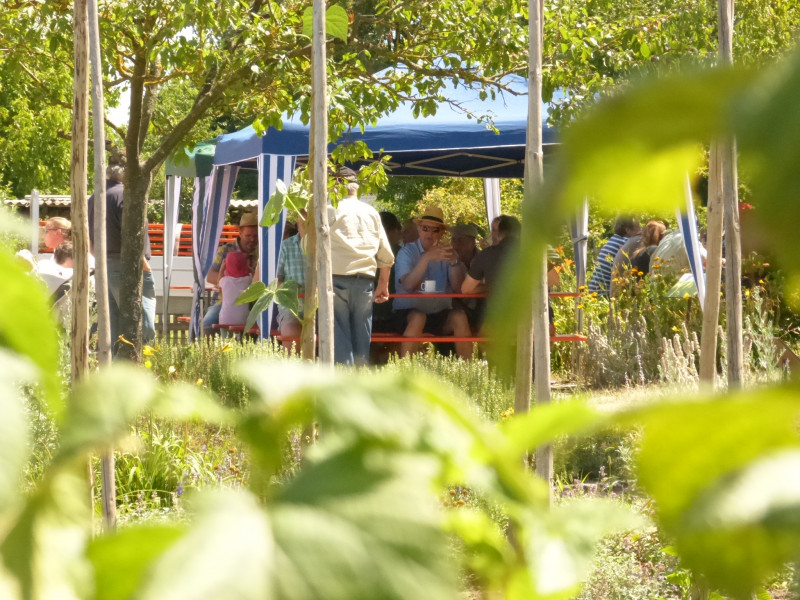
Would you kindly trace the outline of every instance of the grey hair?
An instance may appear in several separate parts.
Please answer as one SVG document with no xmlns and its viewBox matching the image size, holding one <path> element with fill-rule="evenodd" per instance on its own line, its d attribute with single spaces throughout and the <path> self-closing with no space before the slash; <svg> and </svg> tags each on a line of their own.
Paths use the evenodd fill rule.
<svg viewBox="0 0 800 600">
<path fill-rule="evenodd" d="M 359 188 L 359 184 L 355 182 L 348 182 L 346 187 L 349 195 L 356 195 Z"/>
<path fill-rule="evenodd" d="M 107 179 L 116 180 L 114 181 L 123 182 L 125 169 L 124 166 L 117 164 L 108 164 L 106 171 L 106 175 Z"/>
</svg>

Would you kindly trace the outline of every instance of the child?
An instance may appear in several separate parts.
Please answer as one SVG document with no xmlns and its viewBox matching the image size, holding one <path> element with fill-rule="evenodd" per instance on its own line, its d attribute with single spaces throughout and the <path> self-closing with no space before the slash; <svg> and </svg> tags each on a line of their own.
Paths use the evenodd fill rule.
<svg viewBox="0 0 800 600">
<path fill-rule="evenodd" d="M 222 291 L 222 301 L 219 318 L 219 323 L 225 325 L 245 325 L 250 309 L 247 304 L 237 305 L 236 301 L 243 291 L 247 290 L 253 279 L 248 255 L 242 252 L 229 252 L 225 258 L 223 275 L 219 280 L 219 286 Z"/>
</svg>

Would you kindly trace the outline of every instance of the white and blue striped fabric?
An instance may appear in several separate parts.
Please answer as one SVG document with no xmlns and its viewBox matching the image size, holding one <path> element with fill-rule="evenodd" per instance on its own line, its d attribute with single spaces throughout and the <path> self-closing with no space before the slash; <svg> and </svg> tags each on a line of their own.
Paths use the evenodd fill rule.
<svg viewBox="0 0 800 600">
<path fill-rule="evenodd" d="M 699 243 L 697 221 L 694 207 L 690 180 L 687 175 L 685 183 L 685 193 L 686 205 L 683 211 L 676 210 L 679 229 L 682 235 L 692 274 L 698 293 L 698 298 L 701 309 L 704 309 L 705 301 L 705 277 Z"/>
<path fill-rule="evenodd" d="M 201 326 L 203 314 L 202 300 L 205 290 L 205 280 L 215 258 L 225 219 L 239 167 L 231 165 L 215 166 L 210 177 L 197 179 L 193 204 L 193 256 L 195 279 L 193 287 L 193 305 L 190 326 L 190 337 L 193 339 L 201 334 Z"/>
<path fill-rule="evenodd" d="M 501 215 L 501 211 L 500 198 L 501 194 L 500 189 L 500 182 L 499 178 L 483 178 L 485 203 L 487 213 L 487 217 L 490 228 L 495 218 Z"/>
<path fill-rule="evenodd" d="M 179 204 L 181 184 L 181 176 L 168 175 L 165 182 L 165 198 L 163 244 L 163 265 L 162 269 L 163 279 L 162 295 L 163 301 L 162 321 L 163 333 L 166 339 L 168 333 L 169 295 L 175 251 L 176 231 L 178 226 Z"/>
<path fill-rule="evenodd" d="M 276 188 L 276 183 L 280 178 L 288 187 L 291 182 L 296 162 L 296 156 L 263 154 L 258 157 L 259 185 L 259 210 L 258 214 L 260 223 L 265 207 Z M 277 223 L 267 228 L 259 227 L 260 267 L 261 280 L 267 285 L 277 277 L 277 265 L 287 213 L 285 208 Z M 259 325 L 263 337 L 268 336 L 270 331 L 274 308 L 273 303 L 261 315 Z"/>
</svg>

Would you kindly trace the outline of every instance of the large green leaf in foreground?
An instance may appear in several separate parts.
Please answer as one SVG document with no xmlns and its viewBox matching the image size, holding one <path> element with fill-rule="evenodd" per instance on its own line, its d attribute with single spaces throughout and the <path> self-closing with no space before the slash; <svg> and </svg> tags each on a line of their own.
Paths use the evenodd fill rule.
<svg viewBox="0 0 800 600">
<path fill-rule="evenodd" d="M 640 484 L 655 498 L 660 523 L 674 539 L 681 555 L 688 565 L 706 575 L 714 586 L 744 597 L 763 583 L 766 577 L 795 557 L 800 544 L 800 442 L 797 423 L 800 416 L 800 395 L 795 387 L 752 392 L 710 401 L 676 405 L 668 404 L 645 412 L 640 419 L 644 425 L 641 449 L 638 460 Z"/>
</svg>

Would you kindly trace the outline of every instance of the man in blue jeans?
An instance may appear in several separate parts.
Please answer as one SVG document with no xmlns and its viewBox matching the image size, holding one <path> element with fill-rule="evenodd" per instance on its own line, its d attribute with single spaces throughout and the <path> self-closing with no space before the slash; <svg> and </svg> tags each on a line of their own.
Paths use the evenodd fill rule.
<svg viewBox="0 0 800 600">
<path fill-rule="evenodd" d="M 106 195 L 106 232 L 107 254 L 107 272 L 110 328 L 112 348 L 116 350 L 118 346 L 120 312 L 119 311 L 120 287 L 122 272 L 120 257 L 122 241 L 122 218 L 124 190 L 123 186 L 124 166 L 117 164 L 110 164 L 107 168 Z M 142 343 L 151 343 L 155 337 L 155 322 L 156 300 L 154 278 L 148 262 L 151 257 L 149 233 L 145 222 L 145 236 L 143 252 L 142 315 Z M 93 194 L 88 201 L 88 215 L 90 242 L 94 246 L 94 224 L 95 198 Z"/>
<path fill-rule="evenodd" d="M 336 208 L 328 206 L 328 215 L 330 230 L 334 299 L 334 361 L 339 364 L 366 364 L 369 358 L 372 322 L 372 303 L 386 302 L 389 298 L 389 279 L 394 256 L 377 210 L 358 199 L 356 177 L 351 169 L 343 168 L 339 173 L 340 177 L 347 181 L 347 197 L 341 200 Z M 375 285 L 376 268 L 379 273 L 378 281 Z"/>
</svg>

